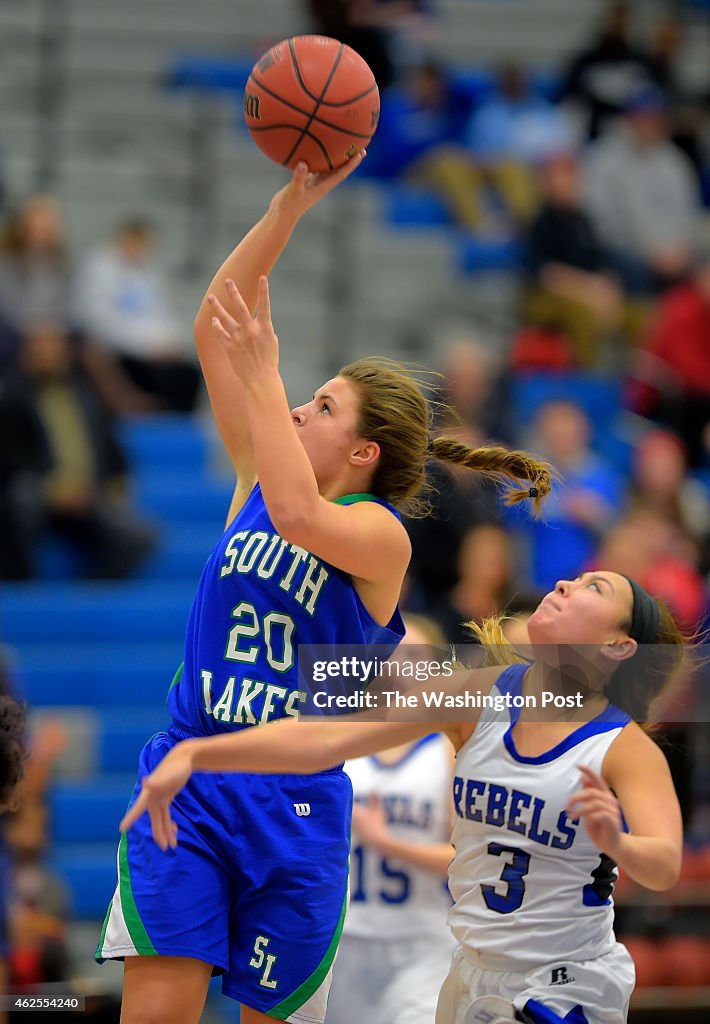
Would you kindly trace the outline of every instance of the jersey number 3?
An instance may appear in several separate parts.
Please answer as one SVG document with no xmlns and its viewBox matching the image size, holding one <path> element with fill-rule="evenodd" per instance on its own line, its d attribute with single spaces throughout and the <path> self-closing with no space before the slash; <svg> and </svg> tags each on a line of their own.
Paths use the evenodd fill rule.
<svg viewBox="0 0 710 1024">
<path fill-rule="evenodd" d="M 513 847 L 494 842 L 490 842 L 487 848 L 487 852 L 494 856 L 512 855 L 512 859 L 505 864 L 500 877 L 500 881 L 507 883 L 507 891 L 502 895 L 496 891 L 496 887 L 489 885 L 482 885 L 481 889 L 485 903 L 492 910 L 502 914 L 506 914 L 516 911 L 521 906 L 525 892 L 525 884 L 524 879 L 529 870 L 530 862 L 530 854 Z"/>
</svg>

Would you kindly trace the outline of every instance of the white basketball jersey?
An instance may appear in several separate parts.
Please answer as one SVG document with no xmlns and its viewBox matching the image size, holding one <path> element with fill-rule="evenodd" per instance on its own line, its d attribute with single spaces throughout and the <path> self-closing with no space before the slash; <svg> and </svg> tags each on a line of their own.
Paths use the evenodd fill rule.
<svg viewBox="0 0 710 1024">
<path fill-rule="evenodd" d="M 454 773 L 454 844 L 457 852 L 450 868 L 449 887 L 455 902 L 449 913 L 449 925 L 469 956 L 484 969 L 516 971 L 540 966 L 555 960 L 586 960 L 606 953 L 614 946 L 612 889 L 618 875 L 615 864 L 592 843 L 583 824 L 569 818 L 564 809 L 572 793 L 580 787 L 579 763 L 600 774 L 606 752 L 630 717 L 611 704 L 599 717 L 583 725 L 550 751 L 534 758 L 518 755 L 511 732 L 520 710 L 512 708 L 506 714 L 486 709 L 472 736 L 458 752 Z M 502 672 L 493 691 L 519 696 L 526 665 L 514 665 Z"/>
<path fill-rule="evenodd" d="M 411 938 L 422 935 L 447 937 L 446 913 L 451 905 L 445 879 L 403 861 L 383 857 L 374 849 L 358 845 L 357 837 L 354 833 L 350 858 L 350 902 L 344 926 L 345 935 L 382 939 Z M 451 760 L 449 743 L 442 735 L 430 735 L 419 740 L 394 764 L 381 763 L 376 756 L 359 758 L 346 762 L 345 769 L 352 779 L 355 801 L 366 801 L 374 793 L 381 798 L 389 829 L 396 838 L 415 843 L 449 843 L 451 832 Z"/>
</svg>

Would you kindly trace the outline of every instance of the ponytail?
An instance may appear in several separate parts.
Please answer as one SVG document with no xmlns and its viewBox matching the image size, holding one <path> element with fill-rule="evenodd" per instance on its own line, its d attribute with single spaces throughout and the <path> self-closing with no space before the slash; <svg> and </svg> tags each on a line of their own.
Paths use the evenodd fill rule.
<svg viewBox="0 0 710 1024">
<path fill-rule="evenodd" d="M 535 515 L 540 513 L 542 500 L 549 494 L 553 480 L 558 479 L 558 475 L 550 464 L 520 450 L 511 450 L 498 446 L 473 448 L 461 441 L 450 437 L 438 437 L 431 440 L 429 450 L 431 457 L 477 471 L 487 478 L 505 487 L 504 500 L 507 505 L 514 505 L 532 498 Z M 513 482 L 524 483 L 525 487 L 514 488 Z"/>
<path fill-rule="evenodd" d="M 505 502 L 510 505 L 532 498 L 535 514 L 539 513 L 542 500 L 548 493 L 557 474 L 549 464 L 523 451 L 511 451 L 499 446 L 473 448 L 461 441 L 448 437 L 430 437 L 430 431 L 435 401 L 426 393 L 433 389 L 401 363 L 381 357 L 369 357 L 349 364 L 339 371 L 339 375 L 352 382 L 359 396 L 359 415 L 357 430 L 360 436 L 380 444 L 380 453 L 369 489 L 411 517 L 428 515 L 426 463 L 431 457 L 468 468 L 505 487 Z"/>
</svg>

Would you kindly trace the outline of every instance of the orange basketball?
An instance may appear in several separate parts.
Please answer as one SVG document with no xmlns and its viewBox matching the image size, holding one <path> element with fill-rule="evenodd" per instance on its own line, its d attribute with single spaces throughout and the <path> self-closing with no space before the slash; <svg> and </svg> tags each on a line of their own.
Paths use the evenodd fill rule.
<svg viewBox="0 0 710 1024">
<path fill-rule="evenodd" d="M 379 91 L 370 67 L 353 49 L 329 37 L 314 35 L 292 37 L 276 44 L 255 63 L 246 86 L 244 97 L 245 119 L 252 137 L 261 150 L 274 161 L 292 169 L 300 161 L 305 161 L 311 171 L 322 172 L 339 167 L 369 142 L 377 126 L 379 115 Z"/>
</svg>

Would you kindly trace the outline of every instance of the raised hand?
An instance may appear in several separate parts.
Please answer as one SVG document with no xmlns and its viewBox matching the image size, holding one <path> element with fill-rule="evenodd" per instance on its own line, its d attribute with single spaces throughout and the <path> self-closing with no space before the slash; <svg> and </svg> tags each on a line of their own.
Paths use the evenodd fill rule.
<svg viewBox="0 0 710 1024">
<path fill-rule="evenodd" d="M 224 348 L 235 372 L 245 385 L 263 380 L 267 374 L 278 371 L 278 339 L 272 326 L 268 282 L 266 276 L 260 276 L 256 312 L 253 316 L 234 282 L 229 278 L 224 284 L 230 299 L 231 311 L 227 310 L 212 293 L 207 296 L 213 314 L 212 325 L 215 335 Z"/>
<path fill-rule="evenodd" d="M 360 803 L 354 803 L 352 814 L 352 827 L 359 843 L 377 848 L 380 843 L 387 838 L 388 832 L 386 819 L 381 799 L 377 794 L 372 794 L 366 804 Z"/>
<path fill-rule="evenodd" d="M 298 218 L 353 173 L 361 163 L 365 155 L 364 150 L 355 155 L 342 166 L 331 172 L 319 174 L 309 172 L 306 162 L 299 162 L 293 172 L 290 182 L 273 197 L 269 207 L 270 211 L 282 212 Z"/>
<path fill-rule="evenodd" d="M 599 775 L 586 766 L 578 765 L 582 783 L 582 788 L 573 794 L 566 808 L 567 814 L 572 818 L 582 820 L 592 842 L 603 852 L 614 859 L 618 849 L 620 839 L 623 833 L 623 823 L 620 806 L 617 799 L 611 790 Z"/>
</svg>

